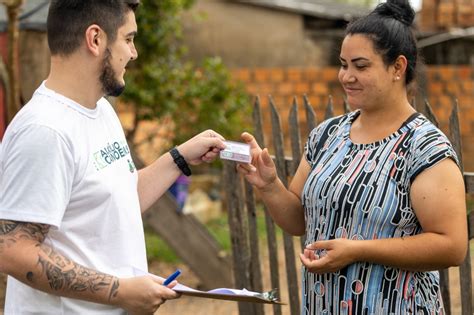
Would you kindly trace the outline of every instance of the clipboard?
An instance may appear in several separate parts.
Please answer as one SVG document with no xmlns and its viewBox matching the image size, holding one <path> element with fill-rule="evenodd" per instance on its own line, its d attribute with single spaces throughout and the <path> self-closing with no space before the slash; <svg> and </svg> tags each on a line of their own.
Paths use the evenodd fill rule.
<svg viewBox="0 0 474 315">
<path fill-rule="evenodd" d="M 171 288 L 176 292 L 181 293 L 182 295 L 214 299 L 243 302 L 273 304 L 286 305 L 286 303 L 279 301 L 275 294 L 275 291 L 264 292 L 262 293 L 250 291 L 245 289 L 239 290 L 238 289 L 222 288 L 215 289 L 208 291 L 202 291 L 190 288 L 184 285 L 178 283 L 175 287 Z"/>
<path fill-rule="evenodd" d="M 179 283 L 171 289 L 183 295 L 204 298 L 243 302 L 273 304 L 286 305 L 286 303 L 281 302 L 278 297 L 276 290 L 261 293 L 250 291 L 245 289 L 239 290 L 240 289 L 222 288 L 215 289 L 208 291 L 202 291 L 191 288 Z M 162 280 L 166 280 L 163 278 L 158 276 L 141 270 L 137 268 L 133 267 L 133 269 L 135 276 L 140 276 L 147 275 L 158 278 Z"/>
</svg>

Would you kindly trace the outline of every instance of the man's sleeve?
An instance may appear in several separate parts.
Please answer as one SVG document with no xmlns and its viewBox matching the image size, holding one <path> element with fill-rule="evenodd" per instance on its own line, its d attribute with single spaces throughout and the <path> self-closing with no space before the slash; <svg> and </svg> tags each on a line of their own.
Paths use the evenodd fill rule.
<svg viewBox="0 0 474 315">
<path fill-rule="evenodd" d="M 0 219 L 5 219 L 26 222 L 32 222 L 46 224 L 59 227 L 63 215 L 71 194 L 74 170 L 74 165 L 72 153 L 70 147 L 60 135 L 49 127 L 36 125 L 30 125 L 17 131 L 5 145 L 2 164 L 3 172 L 0 182 Z"/>
</svg>

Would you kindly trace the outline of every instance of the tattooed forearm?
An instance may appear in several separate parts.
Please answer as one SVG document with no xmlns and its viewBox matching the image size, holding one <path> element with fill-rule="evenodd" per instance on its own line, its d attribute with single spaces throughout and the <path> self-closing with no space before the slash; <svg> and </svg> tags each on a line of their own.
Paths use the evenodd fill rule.
<svg viewBox="0 0 474 315">
<path fill-rule="evenodd" d="M 119 282 L 118 278 L 82 266 L 62 255 L 43 243 L 49 231 L 49 225 L 4 220 L 0 220 L 0 255 L 10 255 L 10 257 L 17 257 L 17 246 L 28 246 L 32 249 L 37 248 L 32 252 L 31 263 L 29 268 L 15 275 L 20 279 L 31 286 L 44 290 L 49 289 L 61 295 L 73 296 L 78 293 L 82 293 L 86 294 L 85 299 L 94 300 L 108 299 L 109 301 L 116 296 L 119 288 Z M 11 258 L 8 270 L 12 270 L 16 260 Z M 4 262 L 1 258 L 0 262 Z"/>
<path fill-rule="evenodd" d="M 24 239 L 33 240 L 38 242 L 42 242 L 49 230 L 49 226 L 42 224 L 37 224 L 7 220 L 0 220 L 0 255 L 2 255 L 6 250 L 8 248 L 16 243 L 20 240 Z"/>
<path fill-rule="evenodd" d="M 0 220 L 0 237 L 4 242 L 5 246 L 16 242 L 21 239 L 25 239 L 43 242 L 46 236 L 49 231 L 49 225 L 32 223 L 12 221 L 6 220 Z"/>
<path fill-rule="evenodd" d="M 107 292 L 109 300 L 116 295 L 119 285 L 118 278 L 84 267 L 57 253 L 45 245 L 41 245 L 39 254 L 38 263 L 41 267 L 42 275 L 46 276 L 48 282 L 51 289 L 55 291 L 62 291 L 83 292 L 88 291 L 92 293 L 96 293 Z M 35 279 L 33 274 L 27 273 L 27 279 L 33 283 Z"/>
</svg>

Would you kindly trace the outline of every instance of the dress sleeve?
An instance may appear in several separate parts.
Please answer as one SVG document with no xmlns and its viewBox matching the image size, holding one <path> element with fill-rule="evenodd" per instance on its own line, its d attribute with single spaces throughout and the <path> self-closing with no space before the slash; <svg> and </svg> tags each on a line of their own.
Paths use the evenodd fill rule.
<svg viewBox="0 0 474 315">
<path fill-rule="evenodd" d="M 312 168 L 317 160 L 318 155 L 330 135 L 332 126 L 338 124 L 343 116 L 331 118 L 324 121 L 311 131 L 305 144 L 304 150 L 305 158 Z"/>
<path fill-rule="evenodd" d="M 2 164 L 3 172 L 0 182 L 1 187 L 0 204 L 0 218 L 17 221 L 41 223 L 59 227 L 71 194 L 74 170 L 73 156 L 70 147 L 58 133 L 48 127 L 37 125 L 30 125 L 15 132 L 8 143 L 4 143 Z"/>
<path fill-rule="evenodd" d="M 414 147 L 412 151 L 412 159 L 411 166 L 408 171 L 408 177 L 411 182 L 423 171 L 435 165 L 439 162 L 447 158 L 451 158 L 459 167 L 460 165 L 459 160 L 455 151 L 447 137 L 438 129 L 432 125 L 431 129 L 428 123 L 426 127 L 421 128 L 415 138 Z"/>
</svg>

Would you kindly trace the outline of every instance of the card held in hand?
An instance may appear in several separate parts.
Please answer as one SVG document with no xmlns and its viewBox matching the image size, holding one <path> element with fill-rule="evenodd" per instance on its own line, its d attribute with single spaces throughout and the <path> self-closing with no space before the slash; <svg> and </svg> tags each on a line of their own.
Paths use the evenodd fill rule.
<svg viewBox="0 0 474 315">
<path fill-rule="evenodd" d="M 250 163 L 251 161 L 250 149 L 250 145 L 245 143 L 230 141 L 224 141 L 226 148 L 220 152 L 220 158 L 234 161 L 242 163 Z"/>
</svg>

